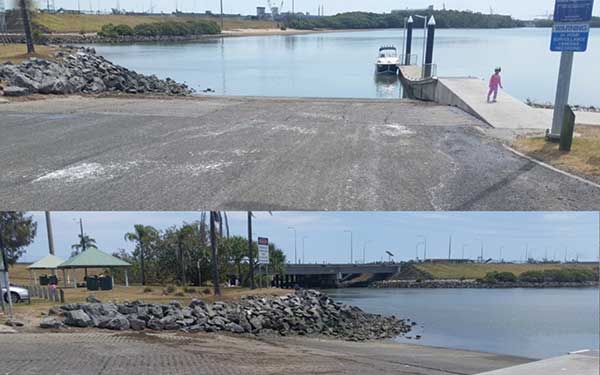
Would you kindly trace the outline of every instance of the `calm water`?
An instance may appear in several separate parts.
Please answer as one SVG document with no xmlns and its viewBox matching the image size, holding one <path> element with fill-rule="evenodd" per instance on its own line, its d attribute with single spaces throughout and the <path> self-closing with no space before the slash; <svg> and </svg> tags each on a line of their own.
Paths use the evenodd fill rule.
<svg viewBox="0 0 600 375">
<path fill-rule="evenodd" d="M 327 290 L 330 296 L 341 302 L 358 306 L 367 312 L 391 315 L 411 319 L 419 324 L 415 334 L 424 335 L 421 341 L 400 339 L 399 341 L 416 344 L 472 350 L 536 358 L 543 358 L 560 355 L 571 351 L 599 348 L 599 289 L 542 289 L 477 290 L 463 289 L 452 290 L 354 289 Z"/>
<path fill-rule="evenodd" d="M 107 58 L 141 72 L 184 81 L 196 89 L 213 88 L 217 94 L 232 95 L 381 98 L 397 98 L 400 94 L 400 86 L 397 80 L 375 79 L 373 65 L 379 46 L 393 43 L 401 49 L 402 30 L 378 30 L 376 31 L 346 32 L 290 36 L 251 37 L 218 39 L 204 42 L 176 44 L 147 44 L 111 46 L 97 46 L 98 51 Z M 511 30 L 441 30 L 437 32 L 435 61 L 438 65 L 438 75 L 488 77 L 496 66 L 503 66 L 505 89 L 521 99 L 531 98 L 540 101 L 553 101 L 560 55 L 549 51 L 550 29 L 515 29 Z M 589 51 L 576 57 L 572 91 L 572 104 L 600 105 L 600 65 L 600 31 L 594 28 L 591 37 Z M 413 52 L 421 55 L 422 32 L 416 31 Z"/>
</svg>

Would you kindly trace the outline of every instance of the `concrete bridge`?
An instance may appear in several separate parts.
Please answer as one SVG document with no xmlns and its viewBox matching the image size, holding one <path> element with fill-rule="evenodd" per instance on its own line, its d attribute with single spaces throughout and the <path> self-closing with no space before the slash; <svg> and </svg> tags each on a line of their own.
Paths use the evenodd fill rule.
<svg viewBox="0 0 600 375">
<path fill-rule="evenodd" d="M 277 287 L 286 288 L 292 288 L 296 286 L 308 288 L 313 287 L 337 287 L 345 280 L 351 277 L 368 274 L 376 278 L 383 278 L 398 273 L 401 267 L 400 263 L 374 263 L 370 264 L 289 264 L 285 266 L 283 274 L 274 275 L 273 285 Z"/>
</svg>

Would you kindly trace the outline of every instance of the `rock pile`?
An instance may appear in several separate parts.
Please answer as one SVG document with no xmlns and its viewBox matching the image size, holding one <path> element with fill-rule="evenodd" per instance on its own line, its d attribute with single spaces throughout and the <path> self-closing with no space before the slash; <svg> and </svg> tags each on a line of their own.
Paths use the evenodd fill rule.
<svg viewBox="0 0 600 375">
<path fill-rule="evenodd" d="M 197 332 L 213 332 L 222 331 L 236 333 L 294 335 L 325 335 L 352 341 L 360 341 L 390 338 L 404 335 L 410 332 L 415 323 L 392 316 L 386 317 L 367 313 L 356 307 L 336 303 L 325 294 L 311 290 L 299 290 L 294 295 L 264 298 L 260 297 L 245 297 L 238 303 L 217 302 L 210 305 L 196 299 L 186 308 L 176 301 L 166 304 L 146 304 L 140 301 L 122 304 L 104 303 L 68 304 L 52 310 L 50 315 L 41 322 L 41 328 L 60 328 L 64 326 L 79 327 L 93 327 L 114 330 L 179 330 L 192 333 Z"/>
<path fill-rule="evenodd" d="M 188 95 L 193 92 L 187 85 L 177 83 L 169 78 L 162 80 L 153 75 L 149 76 L 143 75 L 114 64 L 100 56 L 96 55 L 93 49 L 88 48 L 84 49 L 69 49 L 57 52 L 55 61 L 33 58 L 26 60 L 19 65 L 5 64 L 0 64 L 0 80 L 5 82 L 9 85 L 4 90 L 4 96 L 21 96 L 35 93 L 46 94 L 60 94 L 118 92 L 134 94 L 139 93 L 148 93 L 172 95 Z"/>
</svg>

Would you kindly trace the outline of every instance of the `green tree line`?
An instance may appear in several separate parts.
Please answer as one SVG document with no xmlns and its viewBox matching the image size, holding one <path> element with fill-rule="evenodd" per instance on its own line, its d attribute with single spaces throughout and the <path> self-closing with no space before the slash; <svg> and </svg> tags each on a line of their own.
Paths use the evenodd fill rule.
<svg viewBox="0 0 600 375">
<path fill-rule="evenodd" d="M 484 277 L 483 282 L 492 284 L 506 282 L 518 282 L 538 283 L 551 282 L 566 283 L 570 282 L 572 283 L 591 282 L 599 280 L 599 270 L 572 268 L 566 268 L 564 269 L 558 269 L 538 271 L 527 271 L 518 276 L 510 272 L 490 272 Z"/>
<path fill-rule="evenodd" d="M 184 223 L 181 227 L 174 226 L 162 231 L 150 226 L 136 225 L 133 231 L 125 234 L 125 239 L 134 243 L 135 247 L 132 253 L 122 250 L 116 251 L 114 255 L 132 264 L 130 272 L 130 280 L 137 283 L 158 284 L 198 285 L 207 281 L 211 280 L 213 268 L 209 228 L 205 219 L 191 223 Z M 249 285 L 248 239 L 244 237 L 227 235 L 226 229 L 218 228 L 216 241 L 218 273 L 221 283 L 236 278 L 242 285 Z M 270 271 L 282 273 L 286 260 L 284 252 L 274 244 L 270 244 Z M 258 245 L 254 240 L 252 244 L 253 262 L 256 266 L 258 254 Z M 123 276 L 115 274 L 118 278 Z"/>
<path fill-rule="evenodd" d="M 404 26 L 404 19 L 412 15 L 414 17 L 414 13 L 402 11 L 385 14 L 362 12 L 357 12 L 343 13 L 332 16 L 316 18 L 308 18 L 294 17 L 289 19 L 286 23 L 287 27 L 299 29 L 368 29 L 401 28 Z M 434 15 L 438 28 L 507 28 L 522 27 L 525 25 L 523 21 L 516 20 L 509 16 L 484 14 L 465 11 L 449 10 L 428 11 L 428 16 Z M 422 28 L 424 20 L 418 18 L 414 18 L 415 28 Z"/>
<path fill-rule="evenodd" d="M 182 36 L 203 35 L 207 34 L 211 35 L 221 33 L 221 28 L 216 22 L 203 20 L 191 20 L 184 22 L 171 21 L 150 23 L 145 23 L 137 25 L 133 28 L 127 25 L 121 24 L 118 25 L 110 24 L 103 25 L 98 35 L 102 37 L 110 38 L 132 36 L 154 37 L 171 36 Z"/>
</svg>

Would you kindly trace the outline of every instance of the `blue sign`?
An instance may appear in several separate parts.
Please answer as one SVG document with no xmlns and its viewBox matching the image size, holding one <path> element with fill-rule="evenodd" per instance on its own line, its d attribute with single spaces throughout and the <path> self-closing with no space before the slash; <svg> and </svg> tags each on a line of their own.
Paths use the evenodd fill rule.
<svg viewBox="0 0 600 375">
<path fill-rule="evenodd" d="M 589 30 L 590 28 L 589 23 L 562 23 L 560 24 L 555 24 L 553 28 L 551 47 L 551 51 L 558 52 L 586 52 L 589 38 Z"/>
<path fill-rule="evenodd" d="M 556 0 L 554 19 L 555 22 L 590 22 L 592 19 L 594 0 Z"/>
</svg>

